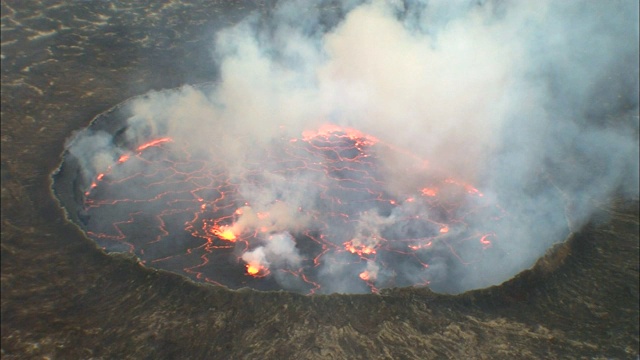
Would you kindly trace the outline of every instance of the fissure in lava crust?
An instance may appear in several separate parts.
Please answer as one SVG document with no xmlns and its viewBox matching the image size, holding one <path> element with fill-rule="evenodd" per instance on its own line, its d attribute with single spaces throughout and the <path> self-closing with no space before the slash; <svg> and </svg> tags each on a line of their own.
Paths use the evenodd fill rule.
<svg viewBox="0 0 640 360">
<path fill-rule="evenodd" d="M 336 292 L 375 293 L 381 288 L 428 285 L 432 282 L 445 282 L 456 273 L 456 268 L 475 266 L 500 238 L 495 231 L 496 226 L 507 213 L 484 199 L 483 193 L 471 185 L 444 175 L 429 167 L 426 161 L 414 157 L 413 162 L 420 165 L 401 176 L 419 176 L 422 185 L 403 193 L 388 190 L 387 183 L 394 174 L 387 171 L 380 159 L 381 153 L 412 158 L 410 151 L 393 147 L 357 130 L 328 125 L 295 138 L 282 138 L 265 149 L 258 162 L 242 164 L 242 176 L 230 175 L 227 163 L 198 154 L 166 137 L 155 138 L 124 153 L 104 172 L 97 175 L 84 193 L 79 219 L 88 236 L 109 252 L 132 252 L 146 265 L 177 272 L 196 280 L 233 288 L 249 287 L 261 290 L 284 289 L 308 294 Z M 269 194 L 269 201 L 256 203 L 245 197 L 246 193 Z"/>
</svg>

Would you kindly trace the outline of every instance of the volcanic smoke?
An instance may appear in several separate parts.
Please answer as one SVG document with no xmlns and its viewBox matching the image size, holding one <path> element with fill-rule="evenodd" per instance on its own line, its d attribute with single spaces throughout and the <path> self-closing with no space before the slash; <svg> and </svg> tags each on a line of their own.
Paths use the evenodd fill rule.
<svg viewBox="0 0 640 360">
<path fill-rule="evenodd" d="M 216 35 L 212 50 L 217 82 L 150 93 L 130 100 L 100 117 L 73 137 L 53 188 L 62 194 L 61 175 L 72 162 L 80 170 L 72 185 L 78 193 L 73 204 L 63 202 L 69 213 L 96 243 L 110 252 L 133 252 L 145 265 L 175 271 L 193 279 L 234 288 L 282 289 L 304 293 L 365 293 L 398 286 L 429 286 L 436 291 L 454 293 L 501 283 L 532 264 L 554 243 L 560 242 L 590 219 L 599 204 L 616 195 L 638 197 L 638 4 L 631 1 L 546 1 L 538 2 L 482 1 L 348 2 L 310 7 L 303 1 L 283 1 L 268 13 L 255 14 Z"/>
</svg>

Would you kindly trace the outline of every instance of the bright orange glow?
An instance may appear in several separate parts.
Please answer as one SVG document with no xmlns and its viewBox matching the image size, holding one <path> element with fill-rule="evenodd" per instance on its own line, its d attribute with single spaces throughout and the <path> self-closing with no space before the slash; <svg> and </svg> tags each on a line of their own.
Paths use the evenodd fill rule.
<svg viewBox="0 0 640 360">
<path fill-rule="evenodd" d="M 98 173 L 97 180 L 100 181 L 104 178 L 105 174 L 104 173 L 100 173 L 99 175 Z"/>
<path fill-rule="evenodd" d="M 375 254 L 376 250 L 375 249 L 362 244 L 356 245 L 353 244 L 353 241 L 349 241 L 344 243 L 345 249 L 350 252 L 356 254 L 360 255 L 364 255 Z"/>
<path fill-rule="evenodd" d="M 172 140 L 172 139 L 168 137 L 164 137 L 166 138 L 161 138 L 154 140 L 148 142 L 139 146 L 137 149 L 137 151 L 142 151 L 150 147 L 158 145 L 164 143 L 173 141 Z"/>
<path fill-rule="evenodd" d="M 350 139 L 356 141 L 356 147 L 364 145 L 372 145 L 378 142 L 379 140 L 371 135 L 365 134 L 355 129 L 342 127 L 334 124 L 323 124 L 318 130 L 314 131 L 304 131 L 302 134 L 302 140 L 307 141 L 312 140 L 317 137 L 327 137 L 335 133 L 343 133 Z"/>
<path fill-rule="evenodd" d="M 369 281 L 371 277 L 371 275 L 368 270 L 367 272 L 366 270 L 359 274 L 359 276 L 360 278 L 365 281 Z"/>
<path fill-rule="evenodd" d="M 130 157 L 130 155 L 128 154 L 123 154 L 123 156 L 122 154 L 118 160 L 118 163 L 123 163 L 129 159 Z"/>
<path fill-rule="evenodd" d="M 260 264 L 256 263 L 248 263 L 250 264 L 246 264 L 246 269 L 247 275 L 249 275 L 253 277 L 263 277 L 267 276 L 271 273 L 270 272 L 268 268 Z"/>
<path fill-rule="evenodd" d="M 426 188 L 426 187 L 422 189 L 421 192 L 424 196 L 428 196 L 432 197 L 436 196 L 437 192 L 436 189 L 432 188 Z"/>
<path fill-rule="evenodd" d="M 443 226 L 439 231 L 441 233 L 447 233 L 449 232 L 449 228 L 447 226 Z"/>
<path fill-rule="evenodd" d="M 247 264 L 246 266 L 247 272 L 248 274 L 253 276 L 258 274 L 260 271 L 260 266 L 252 264 Z"/>
<path fill-rule="evenodd" d="M 213 228 L 212 230 L 213 234 L 217 236 L 223 240 L 234 242 L 237 238 L 236 235 L 230 227 L 221 227 L 217 228 Z"/>
<path fill-rule="evenodd" d="M 235 240 L 236 238 L 235 234 L 229 229 L 225 230 L 219 235 L 224 239 L 227 240 Z"/>
</svg>

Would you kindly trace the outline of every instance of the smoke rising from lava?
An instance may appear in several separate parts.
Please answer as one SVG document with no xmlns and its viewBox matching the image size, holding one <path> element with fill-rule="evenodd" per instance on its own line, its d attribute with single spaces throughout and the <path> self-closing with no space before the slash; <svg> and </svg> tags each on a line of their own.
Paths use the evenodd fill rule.
<svg viewBox="0 0 640 360">
<path fill-rule="evenodd" d="M 568 220 L 575 231 L 594 213 L 596 206 L 617 191 L 637 198 L 639 185 L 638 142 L 638 3 L 633 1 L 426 1 L 364 2 L 351 1 L 314 8 L 304 1 L 282 1 L 270 14 L 255 14 L 215 35 L 212 66 L 218 66 L 219 79 L 213 87 L 184 87 L 176 91 L 152 93 L 133 102 L 125 137 L 128 142 L 141 143 L 153 138 L 168 137 L 176 144 L 222 164 L 249 206 L 240 210 L 233 232 L 262 230 L 271 236 L 239 256 L 249 265 L 265 266 L 283 287 L 295 290 L 300 279 L 272 269 L 295 271 L 303 258 L 292 234 L 306 229 L 314 221 L 304 209 L 313 208 L 327 180 L 318 173 L 301 173 L 294 178 L 281 176 L 277 163 L 262 167 L 265 151 L 283 139 L 295 139 L 328 123 L 357 130 L 401 150 L 378 153 L 387 193 L 401 196 L 421 187 L 430 174 L 415 170 L 422 158 L 424 169 L 436 169 L 481 189 L 485 201 L 501 206 L 508 214 L 496 230 L 499 238 L 474 266 L 453 266 L 448 258 L 430 257 L 429 268 L 396 268 L 417 283 L 429 278 L 435 290 L 453 293 L 500 283 L 533 264 L 552 244 L 566 239 Z M 362 208 L 353 228 L 352 245 L 372 249 L 380 239 L 420 232 L 420 224 L 400 221 L 409 213 L 430 213 L 418 203 L 406 202 L 388 212 Z M 324 292 L 366 292 L 361 280 L 380 281 L 395 276 L 371 259 L 355 268 L 342 260 L 346 252 L 328 256 L 317 271 Z M 87 183 L 118 161 L 123 152 L 108 133 L 85 131 L 70 141 L 68 151 L 80 161 Z M 337 226 L 330 231 L 348 231 Z"/>
</svg>

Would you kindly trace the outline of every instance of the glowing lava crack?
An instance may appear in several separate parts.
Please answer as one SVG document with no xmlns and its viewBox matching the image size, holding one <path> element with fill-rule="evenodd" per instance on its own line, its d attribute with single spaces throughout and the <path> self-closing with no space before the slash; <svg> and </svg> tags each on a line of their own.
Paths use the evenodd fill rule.
<svg viewBox="0 0 640 360">
<path fill-rule="evenodd" d="M 410 156 L 408 151 L 397 149 L 357 130 L 328 125 L 316 131 L 304 132 L 300 138 L 286 138 L 265 150 L 261 162 L 244 165 L 242 178 L 231 176 L 223 163 L 194 154 L 168 137 L 152 139 L 121 155 L 116 163 L 95 177 L 83 197 L 83 227 L 89 236 L 108 251 L 128 251 L 136 254 L 145 265 L 181 273 L 195 280 L 236 288 L 247 287 L 263 290 L 283 289 L 305 293 L 340 292 L 377 292 L 379 288 L 405 286 L 427 285 L 432 281 L 447 281 L 447 276 L 455 276 L 455 268 L 483 261 L 483 251 L 491 251 L 492 242 L 500 241 L 493 228 L 505 214 L 499 207 L 490 204 L 475 187 L 423 167 L 422 185 L 401 195 L 386 189 L 390 175 L 378 157 L 383 153 Z M 246 192 L 271 194 L 267 201 L 253 202 Z"/>
</svg>

